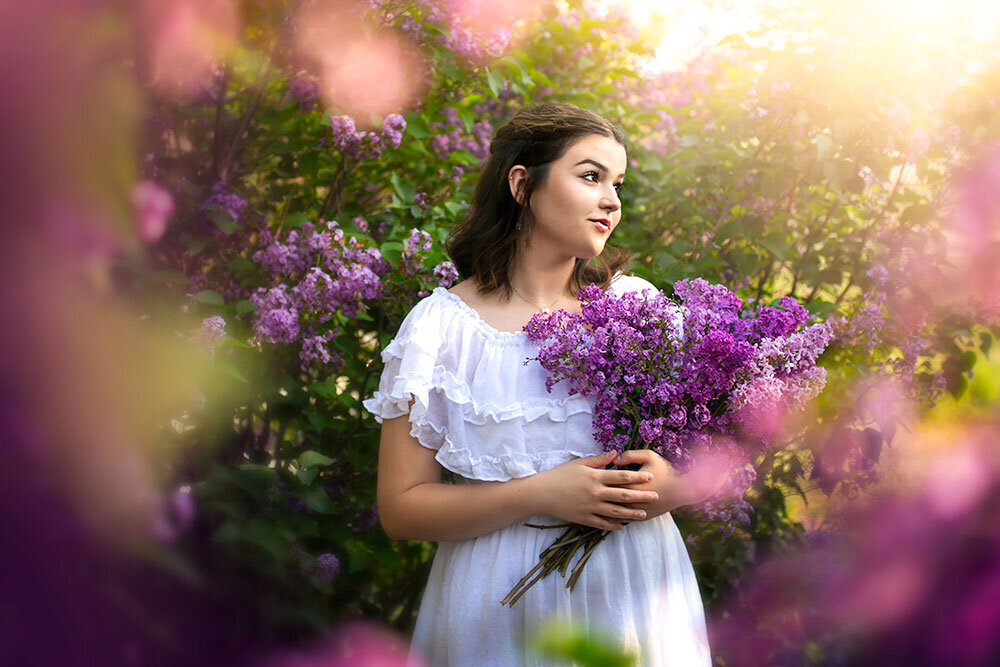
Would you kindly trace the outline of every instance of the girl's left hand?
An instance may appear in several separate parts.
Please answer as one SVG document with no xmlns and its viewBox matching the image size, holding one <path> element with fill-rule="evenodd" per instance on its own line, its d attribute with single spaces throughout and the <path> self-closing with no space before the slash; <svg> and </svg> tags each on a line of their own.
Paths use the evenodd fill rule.
<svg viewBox="0 0 1000 667">
<path fill-rule="evenodd" d="M 624 488 L 653 491 L 659 494 L 658 500 L 648 503 L 639 503 L 627 505 L 632 508 L 646 510 L 646 520 L 683 506 L 700 502 L 712 496 L 725 482 L 729 472 L 710 465 L 693 470 L 683 475 L 657 453 L 648 449 L 639 449 L 624 451 L 613 463 L 618 466 L 637 464 L 641 466 L 640 471 L 652 473 L 653 479 L 646 483 L 629 485 Z"/>
</svg>

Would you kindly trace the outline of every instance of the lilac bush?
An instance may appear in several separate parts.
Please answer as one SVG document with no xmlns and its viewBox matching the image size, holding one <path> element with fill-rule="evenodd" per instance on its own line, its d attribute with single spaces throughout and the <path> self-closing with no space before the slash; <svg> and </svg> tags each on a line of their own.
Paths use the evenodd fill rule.
<svg viewBox="0 0 1000 667">
<path fill-rule="evenodd" d="M 261 234 L 261 248 L 254 253 L 253 259 L 268 276 L 274 286 L 257 288 L 250 300 L 256 309 L 253 326 L 258 339 L 274 344 L 301 344 L 299 356 L 301 371 L 317 365 L 340 369 L 344 360 L 335 352 L 331 352 L 327 346 L 340 332 L 331 322 L 338 311 L 351 318 L 356 315 L 364 302 L 377 299 L 381 293 L 381 278 L 390 268 L 376 248 L 366 247 L 353 236 L 346 236 L 336 221 L 329 221 L 322 232 L 310 222 L 303 223 L 300 229 L 290 231 L 282 242 L 267 231 Z"/>
</svg>

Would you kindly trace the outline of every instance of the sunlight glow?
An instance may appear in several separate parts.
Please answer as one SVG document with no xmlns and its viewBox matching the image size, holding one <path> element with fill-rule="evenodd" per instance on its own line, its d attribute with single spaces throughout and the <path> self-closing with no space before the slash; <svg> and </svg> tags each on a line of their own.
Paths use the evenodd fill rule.
<svg viewBox="0 0 1000 667">
<path fill-rule="evenodd" d="M 845 27 L 866 24 L 875 34 L 888 29 L 903 39 L 932 39 L 943 42 L 961 41 L 971 48 L 981 47 L 1000 53 L 1000 4 L 994 0 L 955 0 L 945 3 L 935 0 L 874 0 L 862 3 L 849 0 L 827 0 L 812 4 L 828 21 L 815 27 L 841 33 Z M 769 11 L 788 4 L 783 0 L 702 0 L 698 2 L 647 0 L 605 0 L 608 6 L 622 6 L 637 25 L 650 34 L 661 34 L 656 50 L 656 70 L 679 70 L 708 44 L 714 44 L 731 34 L 741 34 L 752 43 L 747 34 L 758 28 Z"/>
</svg>

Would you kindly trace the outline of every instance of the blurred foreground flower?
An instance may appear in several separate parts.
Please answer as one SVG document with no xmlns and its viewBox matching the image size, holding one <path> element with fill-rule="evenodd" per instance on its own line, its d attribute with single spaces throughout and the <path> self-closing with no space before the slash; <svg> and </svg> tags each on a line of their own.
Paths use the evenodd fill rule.
<svg viewBox="0 0 1000 667">
<path fill-rule="evenodd" d="M 369 622 L 353 622 L 343 626 L 329 639 L 318 643 L 311 648 L 304 651 L 292 651 L 272 656 L 257 664 L 256 667 L 419 667 L 422 663 L 418 660 L 407 660 L 408 649 L 405 641 L 395 633 Z"/>
<path fill-rule="evenodd" d="M 925 430 L 908 443 L 904 466 L 896 470 L 898 486 L 866 502 L 848 505 L 833 522 L 846 529 L 811 532 L 808 545 L 776 558 L 756 569 L 748 591 L 719 610 L 710 626 L 713 645 L 731 665 L 791 664 L 809 651 L 823 664 L 854 665 L 994 665 L 1000 663 L 1000 529 L 995 518 L 1000 515 L 1000 424 L 994 421 L 961 429 Z"/>
<path fill-rule="evenodd" d="M 151 181 L 141 181 L 133 187 L 131 195 L 132 202 L 136 210 L 136 222 L 137 234 L 142 241 L 148 244 L 156 243 L 164 234 L 167 223 L 175 211 L 175 205 L 172 197 L 164 188 Z"/>
</svg>

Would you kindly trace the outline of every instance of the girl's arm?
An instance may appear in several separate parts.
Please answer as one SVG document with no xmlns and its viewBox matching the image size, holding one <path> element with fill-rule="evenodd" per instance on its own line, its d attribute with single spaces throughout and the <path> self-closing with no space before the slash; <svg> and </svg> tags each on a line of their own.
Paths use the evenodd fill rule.
<svg viewBox="0 0 1000 667">
<path fill-rule="evenodd" d="M 649 472 L 603 469 L 613 458 L 613 453 L 579 459 L 527 477 L 503 482 L 453 485 L 440 483 L 441 467 L 434 457 L 435 452 L 423 446 L 411 435 L 408 415 L 383 420 L 379 457 L 377 492 L 380 521 L 390 539 L 413 539 L 433 541 L 456 540 L 476 537 L 515 523 L 536 514 L 548 514 L 563 520 L 610 530 L 620 530 L 623 522 L 646 518 L 645 510 L 626 507 L 625 503 L 652 503 L 658 496 L 654 490 L 624 488 L 628 484 L 642 484 L 653 478 Z"/>
</svg>

